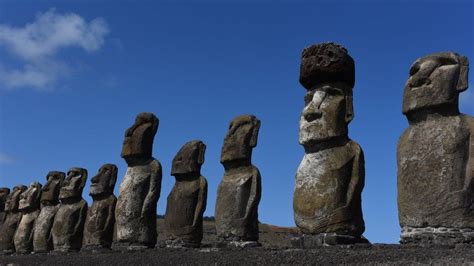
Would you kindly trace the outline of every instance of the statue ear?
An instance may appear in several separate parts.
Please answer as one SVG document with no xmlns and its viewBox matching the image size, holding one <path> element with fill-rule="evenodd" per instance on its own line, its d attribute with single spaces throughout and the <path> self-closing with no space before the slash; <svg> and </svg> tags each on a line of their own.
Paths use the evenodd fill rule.
<svg viewBox="0 0 474 266">
<path fill-rule="evenodd" d="M 111 187 L 113 189 L 116 183 L 117 177 L 118 168 L 114 165 L 112 166 L 112 170 L 111 177 L 109 183 L 109 187 Z"/>
<path fill-rule="evenodd" d="M 81 182 L 81 188 L 84 188 L 85 186 L 86 180 L 87 182 L 88 173 L 86 169 L 82 169 L 81 173 L 82 177 Z"/>
<path fill-rule="evenodd" d="M 41 192 L 42 184 L 37 182 L 38 190 L 36 196 L 36 200 L 38 203 L 41 197 L 42 192 L 41 194 Z"/>
<path fill-rule="evenodd" d="M 468 82 L 469 62 L 467 58 L 468 57 L 461 56 L 459 59 L 460 62 L 459 63 L 460 68 L 459 71 L 459 76 L 456 89 L 460 92 L 465 91 L 468 87 Z"/>
<path fill-rule="evenodd" d="M 198 164 L 201 165 L 204 163 L 205 159 L 205 155 L 206 145 L 204 143 L 200 142 L 199 147 Z"/>
<path fill-rule="evenodd" d="M 345 95 L 346 109 L 345 119 L 346 123 L 347 123 L 351 122 L 354 117 L 353 104 L 353 96 L 351 95 L 347 95 L 346 97 Z"/>
<path fill-rule="evenodd" d="M 252 147 L 256 147 L 257 145 L 259 129 L 261 124 L 260 120 L 256 120 L 253 126 L 252 135 L 250 141 L 250 146 Z"/>
</svg>

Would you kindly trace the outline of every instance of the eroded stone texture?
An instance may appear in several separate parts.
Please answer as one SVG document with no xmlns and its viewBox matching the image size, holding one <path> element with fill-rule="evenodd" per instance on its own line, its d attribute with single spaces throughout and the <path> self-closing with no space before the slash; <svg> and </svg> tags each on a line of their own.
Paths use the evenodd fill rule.
<svg viewBox="0 0 474 266">
<path fill-rule="evenodd" d="M 309 248 L 320 245 L 329 245 L 368 242 L 361 236 L 365 229 L 361 206 L 361 195 L 364 184 L 364 156 L 360 146 L 348 137 L 348 125 L 354 116 L 352 104 L 352 90 L 354 83 L 354 62 L 344 47 L 334 43 L 322 43 L 303 49 L 300 77 L 300 83 L 308 90 L 305 96 L 305 106 L 300 118 L 299 141 L 306 151 L 297 171 L 293 203 L 295 222 L 303 234 L 300 247 Z"/>
<path fill-rule="evenodd" d="M 241 247 L 250 246 L 256 246 L 259 237 L 258 226 L 258 207 L 261 196 L 261 177 L 258 168 L 251 164 L 252 150 L 257 144 L 258 134 L 260 126 L 260 121 L 255 116 L 249 115 L 244 115 L 234 118 L 230 124 L 229 129 L 224 141 L 221 154 L 221 162 L 225 169 L 224 177 L 219 185 L 217 195 L 215 214 L 217 235 L 222 244 Z"/>
<path fill-rule="evenodd" d="M 473 242 L 473 236 L 463 233 L 474 229 L 474 181 L 474 121 L 472 117 L 459 113 L 458 105 L 459 93 L 468 88 L 468 58 L 451 52 L 431 54 L 416 60 L 411 67 L 409 76 L 404 90 L 403 113 L 408 118 L 409 126 L 399 139 L 397 154 L 398 168 L 398 198 L 399 220 L 402 228 L 401 243 L 422 243 Z"/>
<path fill-rule="evenodd" d="M 117 200 L 113 193 L 117 178 L 117 166 L 113 164 L 104 164 L 99 170 L 97 175 L 92 178 L 91 181 L 90 194 L 93 199 L 92 205 L 88 210 L 84 231 L 84 248 L 89 250 L 110 249 L 113 239 L 115 219 L 115 208 Z"/>
<path fill-rule="evenodd" d="M 6 199 L 10 192 L 10 189 L 8 188 L 3 187 L 1 188 L 0 189 L 0 228 L 3 223 L 6 217 L 5 206 Z"/>
<path fill-rule="evenodd" d="M 128 165 L 127 171 L 120 186 L 120 192 L 117 203 L 115 215 L 116 221 L 117 236 L 114 248 L 120 248 L 125 247 L 130 249 L 145 248 L 150 248 L 155 246 L 157 240 L 156 223 L 156 210 L 161 188 L 162 170 L 160 162 L 152 157 L 152 149 L 154 137 L 157 131 L 159 122 L 158 118 L 152 113 L 140 113 L 137 117 L 134 124 L 130 128 L 126 130 L 121 157 L 124 158 Z"/>
<path fill-rule="evenodd" d="M 207 181 L 200 173 L 201 167 L 204 162 L 204 157 L 206 146 L 202 141 L 189 141 L 179 151 L 173 159 L 172 166 L 171 175 L 175 176 L 176 180 L 175 184 L 167 199 L 167 205 L 165 217 L 165 225 L 166 243 L 168 247 L 199 247 L 203 236 L 203 214 L 206 208 L 207 198 Z"/>
<path fill-rule="evenodd" d="M 23 185 L 19 185 L 14 187 L 12 192 L 7 196 L 5 204 L 5 209 L 6 217 L 4 223 L 0 227 L 0 252 L 4 254 L 9 254 L 15 252 L 14 241 L 14 235 L 22 216 L 22 214 L 19 209 L 20 195 L 28 188 Z"/>
<path fill-rule="evenodd" d="M 33 182 L 29 187 L 29 188 L 20 195 L 19 209 L 22 213 L 22 217 L 18 227 L 14 236 L 14 243 L 17 254 L 25 254 L 30 253 L 33 249 L 33 239 L 34 225 L 37 218 L 40 212 L 40 205 L 41 189 L 42 185 L 37 182 Z"/>
<path fill-rule="evenodd" d="M 40 203 L 41 209 L 34 226 L 33 247 L 33 251 L 36 253 L 48 252 L 53 249 L 53 243 L 51 231 L 55 216 L 60 206 L 59 199 L 59 194 L 62 183 L 65 178 L 65 173 L 57 171 L 50 171 L 46 178 L 47 182 L 42 188 Z"/>
<path fill-rule="evenodd" d="M 87 202 L 82 198 L 82 194 L 87 178 L 87 169 L 75 167 L 69 170 L 66 178 L 61 187 L 59 197 L 61 203 L 59 209 L 55 215 L 52 230 L 53 243 L 54 247 L 54 251 L 59 252 L 77 251 L 81 249 L 83 240 L 83 232 L 88 206 Z"/>
</svg>

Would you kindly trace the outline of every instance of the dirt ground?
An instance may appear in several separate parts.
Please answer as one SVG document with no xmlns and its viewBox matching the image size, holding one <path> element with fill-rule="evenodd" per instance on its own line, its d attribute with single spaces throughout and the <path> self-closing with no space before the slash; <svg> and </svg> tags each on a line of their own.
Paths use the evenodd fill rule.
<svg viewBox="0 0 474 266">
<path fill-rule="evenodd" d="M 158 248 L 141 251 L 128 251 L 124 252 L 112 251 L 101 253 L 92 253 L 80 252 L 63 255 L 51 254 L 43 254 L 0 256 L 0 265 L 120 265 L 151 265 L 192 264 L 207 265 L 211 264 L 224 265 L 273 264 L 396 264 L 400 265 L 411 264 L 462 264 L 466 263 L 474 264 L 474 247 L 466 245 L 448 246 L 437 246 L 423 247 L 376 244 L 371 246 L 365 245 L 359 245 L 332 247 L 325 247 L 309 250 L 293 249 L 289 240 L 296 234 L 296 229 L 272 226 L 264 224 L 260 226 L 260 241 L 263 247 L 244 249 L 230 249 L 214 248 L 215 231 L 213 222 L 207 220 L 204 225 L 204 232 L 203 247 L 199 249 L 180 249 Z M 162 241 L 163 234 L 159 233 L 158 242 Z M 163 221 L 159 220 L 158 229 Z"/>
</svg>

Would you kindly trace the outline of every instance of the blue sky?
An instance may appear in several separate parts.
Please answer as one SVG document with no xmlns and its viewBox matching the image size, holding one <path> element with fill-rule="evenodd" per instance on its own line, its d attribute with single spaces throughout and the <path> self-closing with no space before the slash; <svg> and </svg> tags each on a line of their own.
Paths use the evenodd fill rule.
<svg viewBox="0 0 474 266">
<path fill-rule="evenodd" d="M 153 154 L 162 163 L 164 172 L 158 213 L 164 213 L 167 196 L 175 180 L 169 173 L 171 160 L 182 145 L 189 140 L 200 139 L 207 145 L 206 161 L 201 172 L 209 181 L 208 206 L 205 215 L 213 215 L 217 186 L 223 175 L 223 168 L 219 162 L 221 146 L 231 118 L 241 114 L 255 114 L 262 122 L 258 144 L 254 150 L 253 161 L 262 174 L 263 192 L 258 215 L 262 222 L 293 227 L 292 198 L 295 172 L 304 153 L 298 142 L 298 125 L 305 90 L 298 82 L 300 55 L 303 48 L 314 43 L 334 41 L 346 46 L 356 63 L 356 84 L 354 90 L 355 118 L 350 125 L 350 136 L 362 146 L 366 159 L 366 183 L 363 195 L 363 208 L 366 225 L 365 236 L 373 242 L 395 243 L 400 238 L 396 202 L 396 143 L 408 123 L 401 113 L 402 93 L 410 65 L 415 59 L 428 53 L 451 50 L 467 56 L 474 62 L 473 39 L 473 4 L 466 1 L 395 1 L 378 4 L 374 1 L 347 1 L 337 4 L 328 2 L 298 3 L 261 1 L 257 3 L 230 1 L 220 5 L 217 1 L 170 3 L 102 1 L 98 4 L 91 1 L 0 1 L 0 186 L 12 187 L 17 184 L 28 184 L 35 180 L 45 183 L 45 175 L 51 170 L 65 171 L 74 166 L 87 168 L 91 178 L 103 163 L 116 163 L 120 169 L 115 195 L 127 167 L 120 155 L 124 132 L 132 123 L 137 113 L 144 111 L 156 113 L 160 121 Z M 461 112 L 474 115 L 474 94 L 472 86 L 461 96 Z M 83 197 L 90 202 L 88 181 Z"/>
</svg>

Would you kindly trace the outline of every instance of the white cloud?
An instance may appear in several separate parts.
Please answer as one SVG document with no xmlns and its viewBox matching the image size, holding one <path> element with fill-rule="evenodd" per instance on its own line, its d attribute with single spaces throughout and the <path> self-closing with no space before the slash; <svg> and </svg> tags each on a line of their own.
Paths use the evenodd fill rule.
<svg viewBox="0 0 474 266">
<path fill-rule="evenodd" d="M 8 155 L 0 153 L 0 164 L 9 164 L 14 163 L 17 161 L 14 158 Z"/>
<path fill-rule="evenodd" d="M 34 22 L 19 28 L 3 24 L 0 24 L 0 48 L 6 49 L 14 58 L 19 60 L 22 65 L 19 69 L 0 64 L 0 83 L 2 83 L 8 88 L 28 87 L 29 86 L 40 89 L 45 89 L 53 85 L 56 80 L 68 72 L 68 66 L 56 57 L 58 53 L 63 48 L 74 47 L 82 49 L 88 52 L 92 52 L 101 48 L 105 41 L 105 37 L 108 33 L 109 29 L 104 19 L 98 18 L 92 20 L 88 22 L 78 15 L 73 13 L 61 14 L 56 13 L 54 9 L 51 9 L 44 13 L 39 13 Z"/>
</svg>

